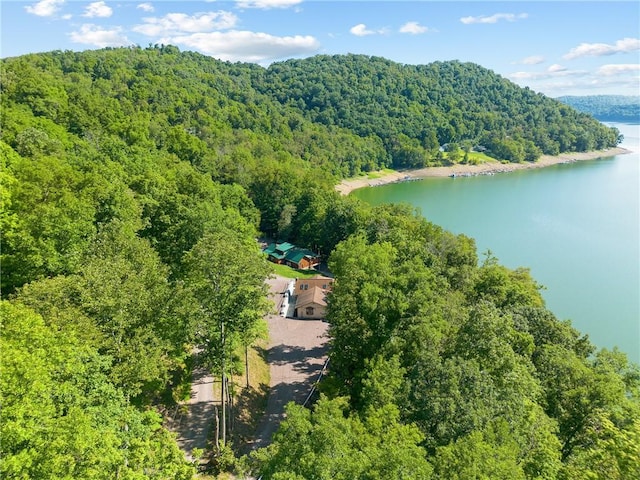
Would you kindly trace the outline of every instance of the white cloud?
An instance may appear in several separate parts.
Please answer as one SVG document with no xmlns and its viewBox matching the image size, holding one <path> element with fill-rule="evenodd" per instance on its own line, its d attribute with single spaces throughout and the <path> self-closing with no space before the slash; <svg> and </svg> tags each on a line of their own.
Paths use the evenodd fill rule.
<svg viewBox="0 0 640 480">
<path fill-rule="evenodd" d="M 608 64 L 589 71 L 577 70 L 570 70 L 560 65 L 552 65 L 543 71 L 535 72 L 516 72 L 508 76 L 511 80 L 551 96 L 558 96 L 563 94 L 582 95 L 592 94 L 596 91 L 608 94 L 636 94 L 640 85 L 640 64 Z"/>
<path fill-rule="evenodd" d="M 297 5 L 303 1 L 301 0 L 237 0 L 236 2 L 238 7 L 243 8 L 257 8 L 261 9 L 284 8 L 288 8 L 292 6 Z"/>
<path fill-rule="evenodd" d="M 227 32 L 219 32 L 197 33 L 190 35 L 175 36 L 163 40 L 163 43 L 179 44 L 196 49 L 216 58 L 227 61 L 264 62 L 299 55 L 306 55 L 316 53 L 320 47 L 319 42 L 312 36 L 300 36 L 302 35 L 279 37 L 264 33 L 232 30 Z"/>
<path fill-rule="evenodd" d="M 31 6 L 25 6 L 25 9 L 28 13 L 39 16 L 46 17 L 54 15 L 56 11 L 58 11 L 64 2 L 64 0 L 42 0 L 38 2 Z"/>
<path fill-rule="evenodd" d="M 154 11 L 155 10 L 152 4 L 147 2 L 148 3 L 142 3 L 138 5 L 137 6 L 136 8 L 144 11 L 149 13 Z"/>
<path fill-rule="evenodd" d="M 384 29 L 372 30 L 367 28 L 366 24 L 361 23 L 354 26 L 349 29 L 350 33 L 356 36 L 365 36 L 377 34 L 386 34 L 388 30 Z"/>
<path fill-rule="evenodd" d="M 552 64 L 547 70 L 548 72 L 553 73 L 563 72 L 567 71 L 567 68 L 561 65 L 557 64 Z"/>
<path fill-rule="evenodd" d="M 624 94 L 635 94 L 632 92 L 637 92 L 638 84 L 638 78 L 631 79 L 616 77 L 587 77 L 583 78 L 565 78 L 558 80 L 543 81 L 536 84 L 536 90 L 543 91 L 551 96 L 557 96 L 565 94 L 578 95 L 593 95 L 594 90 L 605 94 L 618 94 L 621 92 L 630 92 Z"/>
<path fill-rule="evenodd" d="M 170 13 L 162 17 L 150 17 L 142 19 L 144 23 L 133 27 L 134 31 L 145 35 L 154 37 L 175 35 L 183 33 L 194 33 L 207 32 L 213 30 L 229 29 L 234 27 L 238 20 L 237 16 L 231 12 L 223 11 L 207 12 L 197 13 L 191 16 L 183 13 Z"/>
<path fill-rule="evenodd" d="M 534 55 L 532 56 L 526 57 L 519 61 L 514 63 L 528 65 L 534 65 L 543 63 L 546 59 L 542 56 L 538 55 Z"/>
<path fill-rule="evenodd" d="M 91 18 L 96 17 L 106 18 L 111 16 L 113 12 L 111 8 L 103 1 L 97 1 L 89 4 L 86 8 L 83 17 L 87 17 Z"/>
<path fill-rule="evenodd" d="M 375 34 L 375 31 L 367 29 L 366 25 L 364 24 L 357 24 L 350 29 L 350 33 L 357 36 L 365 36 Z"/>
<path fill-rule="evenodd" d="M 583 76 L 588 75 L 588 71 L 578 70 L 569 70 L 562 66 L 557 64 L 555 64 L 550 66 L 547 70 L 539 72 L 528 72 L 522 71 L 513 73 L 507 76 L 508 78 L 516 80 L 529 80 L 544 79 L 575 76 Z"/>
<path fill-rule="evenodd" d="M 612 76 L 625 74 L 629 73 L 640 72 L 640 64 L 606 64 L 608 65 L 603 65 L 598 69 L 597 74 L 605 76 Z"/>
<path fill-rule="evenodd" d="M 596 43 L 583 43 L 572 49 L 563 57 L 566 59 L 573 59 L 586 56 L 600 56 L 611 55 L 619 53 L 628 53 L 634 51 L 640 50 L 640 39 L 636 38 L 626 38 L 619 40 L 614 44 Z"/>
<path fill-rule="evenodd" d="M 638 91 L 640 84 L 640 64 L 607 64 L 589 71 L 579 70 L 570 70 L 560 64 L 553 64 L 543 71 L 533 72 L 516 72 L 508 76 L 511 80 L 538 91 L 542 91 L 551 96 L 566 94 L 580 95 L 591 94 L 596 91 L 608 94 L 618 94 L 622 93 L 631 94 Z"/>
<path fill-rule="evenodd" d="M 428 31 L 428 27 L 422 26 L 417 22 L 411 21 L 404 24 L 399 30 L 400 33 L 419 34 L 425 33 Z"/>
<path fill-rule="evenodd" d="M 464 24 L 494 24 L 501 20 L 505 20 L 511 22 L 519 20 L 529 18 L 527 13 L 516 14 L 510 13 L 497 13 L 490 16 L 469 16 L 460 18 L 460 21 Z"/>
<path fill-rule="evenodd" d="M 122 27 L 115 27 L 110 29 L 106 29 L 93 24 L 84 24 L 80 27 L 80 31 L 71 32 L 69 35 L 72 42 L 91 45 L 101 48 L 108 47 L 113 47 L 130 45 L 131 43 L 124 34 Z"/>
<path fill-rule="evenodd" d="M 524 80 L 536 78 L 540 78 L 540 72 L 529 72 L 519 71 L 508 75 L 508 78 L 516 80 Z"/>
</svg>

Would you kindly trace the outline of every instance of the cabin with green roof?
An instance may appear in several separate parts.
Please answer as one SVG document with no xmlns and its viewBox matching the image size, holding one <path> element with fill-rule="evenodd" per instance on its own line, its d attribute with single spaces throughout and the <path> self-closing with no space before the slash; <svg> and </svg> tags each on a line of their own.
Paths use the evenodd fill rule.
<svg viewBox="0 0 640 480">
<path fill-rule="evenodd" d="M 319 256 L 310 250 L 298 247 L 288 242 L 271 243 L 262 251 L 267 254 L 269 261 L 279 264 L 284 264 L 296 269 L 310 269 L 315 267 L 320 261 Z"/>
<path fill-rule="evenodd" d="M 271 243 L 262 251 L 267 254 L 269 260 L 275 263 L 282 264 L 288 251 L 296 247 L 292 244 L 287 242 L 281 243 Z"/>
</svg>

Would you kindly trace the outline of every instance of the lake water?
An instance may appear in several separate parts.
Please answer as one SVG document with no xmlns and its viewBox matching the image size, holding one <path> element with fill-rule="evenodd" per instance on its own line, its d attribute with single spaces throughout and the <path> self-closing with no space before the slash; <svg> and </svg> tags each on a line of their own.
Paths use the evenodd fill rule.
<svg viewBox="0 0 640 480">
<path fill-rule="evenodd" d="M 353 195 L 372 204 L 404 202 L 416 205 L 427 219 L 455 233 L 463 233 L 476 239 L 480 261 L 488 248 L 505 265 L 512 268 L 520 266 L 530 267 L 533 278 L 546 287 L 542 292 L 548 307 L 560 319 L 569 319 L 576 328 L 587 334 L 596 346 L 610 348 L 617 346 L 636 363 L 640 361 L 640 125 L 614 124 L 626 136 L 622 145 L 633 153 L 609 158 L 487 176 L 459 178 L 434 178 L 356 190 Z"/>
</svg>

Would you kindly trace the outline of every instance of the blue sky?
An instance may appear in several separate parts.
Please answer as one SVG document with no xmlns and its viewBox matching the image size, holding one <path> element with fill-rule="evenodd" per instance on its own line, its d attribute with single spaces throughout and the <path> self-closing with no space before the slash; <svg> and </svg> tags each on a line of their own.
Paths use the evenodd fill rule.
<svg viewBox="0 0 640 480">
<path fill-rule="evenodd" d="M 449 60 L 470 61 L 491 69 L 514 82 L 550 96 L 598 94 L 640 95 L 640 1 L 505 1 L 352 1 L 264 0 L 210 1 L 110 1 L 37 0 L 23 1 L 2 0 L 0 4 L 1 32 L 0 57 L 55 50 L 82 50 L 125 45 L 173 44 L 184 50 L 194 50 L 223 60 L 259 63 L 265 66 L 275 61 L 321 54 L 355 53 L 380 56 L 402 63 L 419 64 Z"/>
</svg>

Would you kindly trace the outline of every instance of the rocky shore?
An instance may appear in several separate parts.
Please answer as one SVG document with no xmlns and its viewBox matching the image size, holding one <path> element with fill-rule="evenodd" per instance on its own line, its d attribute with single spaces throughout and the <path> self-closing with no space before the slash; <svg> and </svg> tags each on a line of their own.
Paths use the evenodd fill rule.
<svg viewBox="0 0 640 480">
<path fill-rule="evenodd" d="M 370 186 L 374 186 L 403 181 L 407 181 L 429 177 L 464 177 L 480 175 L 489 175 L 501 173 L 506 173 L 518 170 L 537 168 L 542 168 L 554 165 L 610 157 L 630 153 L 629 150 L 619 147 L 609 149 L 587 152 L 576 152 L 566 153 L 556 156 L 542 156 L 535 162 L 513 163 L 502 163 L 497 161 L 487 162 L 476 165 L 456 165 L 437 167 L 428 167 L 420 169 L 397 171 L 382 174 L 377 178 L 358 177 L 343 180 L 336 186 L 336 190 L 345 195 L 356 189 Z"/>
</svg>

